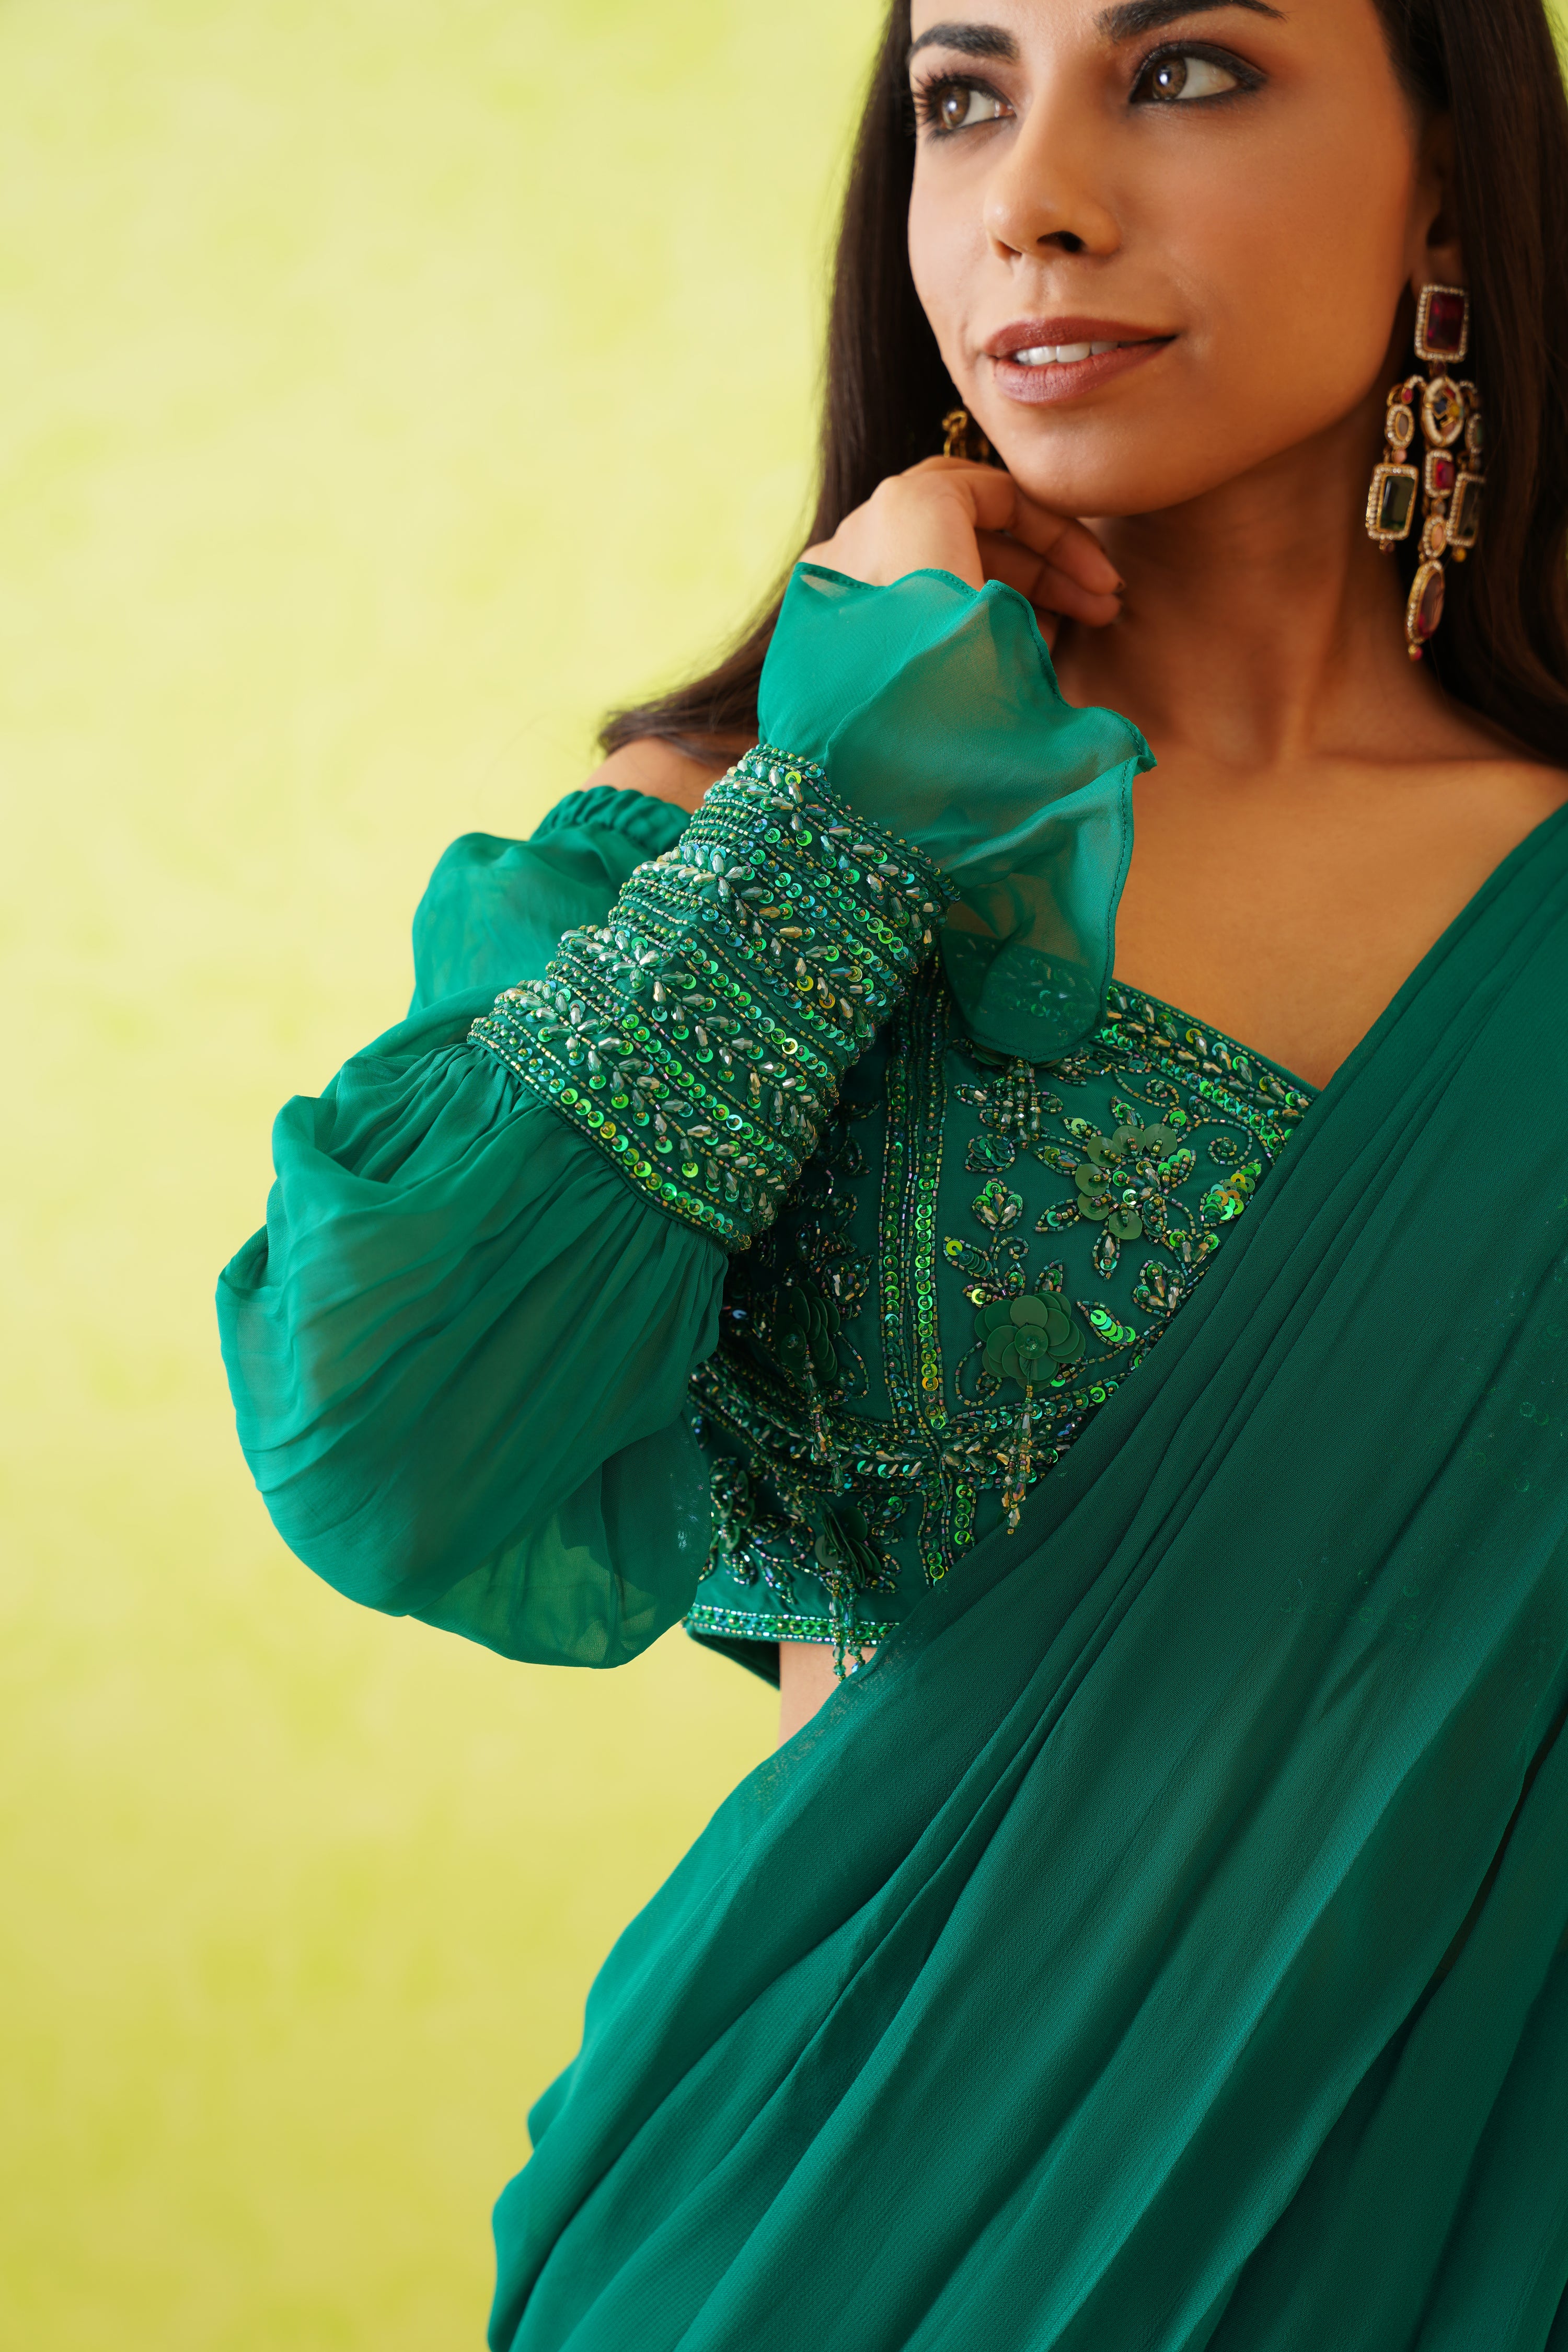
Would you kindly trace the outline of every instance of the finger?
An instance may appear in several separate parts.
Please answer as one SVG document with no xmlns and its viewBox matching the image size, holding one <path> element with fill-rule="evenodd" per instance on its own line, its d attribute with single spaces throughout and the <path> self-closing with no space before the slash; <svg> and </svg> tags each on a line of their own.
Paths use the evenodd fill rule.
<svg viewBox="0 0 1568 2352">
<path fill-rule="evenodd" d="M 1010 475 L 1001 468 L 967 460 L 936 457 L 925 460 L 883 485 L 879 496 L 889 490 L 909 490 L 924 499 L 934 490 L 941 499 L 958 501 L 977 533 L 1009 531 L 1040 554 L 1047 554 L 1070 526 L 1067 517 L 1052 514 L 1024 497 Z"/>
<path fill-rule="evenodd" d="M 979 535 L 978 545 L 987 575 L 1015 588 L 1037 608 L 1101 626 L 1117 618 L 1123 607 L 1120 596 L 1086 589 L 1080 581 L 1042 560 L 1007 536 L 988 532 Z"/>
<path fill-rule="evenodd" d="M 1045 567 L 1038 580 L 1030 601 L 1039 608 L 1096 627 L 1105 626 L 1120 618 L 1124 608 L 1122 597 L 1085 590 L 1081 583 L 1051 566 Z"/>
<path fill-rule="evenodd" d="M 1123 585 L 1118 572 L 1093 533 L 1080 520 L 1056 513 L 1029 497 L 1005 470 L 967 461 L 937 457 L 909 470 L 915 475 L 944 474 L 970 506 L 977 532 L 1004 530 L 1092 593 L 1103 595 L 1119 592 Z"/>
<path fill-rule="evenodd" d="M 1102 595 L 1119 593 L 1124 584 L 1116 569 L 1092 531 L 1080 520 L 1051 516 L 1019 492 L 1018 499 L 1018 520 L 1009 527 L 1012 536 L 1048 560 L 1053 568 L 1077 582 L 1084 590 Z"/>
</svg>

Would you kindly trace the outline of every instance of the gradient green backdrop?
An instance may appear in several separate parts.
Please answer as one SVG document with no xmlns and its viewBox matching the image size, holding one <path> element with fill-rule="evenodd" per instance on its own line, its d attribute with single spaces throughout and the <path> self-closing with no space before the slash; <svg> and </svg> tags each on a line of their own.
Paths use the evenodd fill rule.
<svg viewBox="0 0 1568 2352">
<path fill-rule="evenodd" d="M 273 1538 L 235 1451 L 210 1304 L 216 1269 L 263 1214 L 271 1113 L 403 1010 L 409 918 L 434 857 L 460 831 L 522 832 L 586 771 L 597 714 L 717 643 L 778 566 L 802 514 L 832 201 L 878 0 L 0 0 L 0 935 L 9 971 L 4 1165 L 4 1569 L 0 1582 L 0 2342 L 7 2352 L 429 2352 L 478 2343 L 489 2284 L 488 2200 L 525 2152 L 525 2106 L 574 2048 L 584 1987 L 603 1950 L 772 1733 L 764 1688 L 674 1636 L 639 1666 L 603 1679 L 513 1667 L 438 1634 L 351 1610 L 291 1561 Z"/>
</svg>

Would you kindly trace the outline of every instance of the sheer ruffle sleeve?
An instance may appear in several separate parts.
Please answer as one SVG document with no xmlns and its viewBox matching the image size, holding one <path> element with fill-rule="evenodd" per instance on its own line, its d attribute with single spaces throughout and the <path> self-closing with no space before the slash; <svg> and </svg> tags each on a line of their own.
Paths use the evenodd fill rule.
<svg viewBox="0 0 1568 2352">
<path fill-rule="evenodd" d="M 1115 914 L 1132 851 L 1134 777 L 1155 763 L 1142 734 L 1115 712 L 1065 702 L 1030 605 L 1015 591 L 993 581 L 977 592 L 946 572 L 915 572 L 890 586 L 873 587 L 805 562 L 794 571 L 761 680 L 759 722 L 764 738 L 821 765 L 834 793 L 848 808 L 933 860 L 956 898 L 941 935 L 945 968 L 971 1034 L 984 1046 L 1036 1062 L 1061 1056 L 1098 1025 L 1113 965 Z"/>
</svg>

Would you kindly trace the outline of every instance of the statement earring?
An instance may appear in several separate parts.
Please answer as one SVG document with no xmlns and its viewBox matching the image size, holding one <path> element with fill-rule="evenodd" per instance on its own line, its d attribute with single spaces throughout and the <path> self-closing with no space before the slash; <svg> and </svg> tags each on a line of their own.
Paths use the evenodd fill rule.
<svg viewBox="0 0 1568 2352">
<path fill-rule="evenodd" d="M 1453 380 L 1448 367 L 1465 359 L 1469 340 L 1469 299 L 1464 289 L 1427 285 L 1419 295 L 1415 340 L 1416 356 L 1429 365 L 1427 379 L 1413 374 L 1389 392 L 1385 421 L 1385 455 L 1373 474 L 1364 517 L 1369 535 L 1385 553 L 1410 535 L 1419 491 L 1424 493 L 1417 567 L 1407 599 L 1405 627 L 1409 658 L 1418 661 L 1441 621 L 1446 593 L 1445 555 L 1461 562 L 1479 536 L 1484 428 L 1479 391 L 1472 382 Z M 1424 447 L 1417 451 L 1417 417 Z"/>
<path fill-rule="evenodd" d="M 988 462 L 992 455 L 991 446 L 974 423 L 966 408 L 957 406 L 946 414 L 941 422 L 944 436 L 943 456 L 977 463 Z"/>
</svg>

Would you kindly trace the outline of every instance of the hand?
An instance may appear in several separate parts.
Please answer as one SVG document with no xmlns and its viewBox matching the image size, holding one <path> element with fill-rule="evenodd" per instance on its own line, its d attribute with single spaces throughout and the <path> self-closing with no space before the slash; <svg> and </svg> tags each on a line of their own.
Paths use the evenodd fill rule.
<svg viewBox="0 0 1568 2352">
<path fill-rule="evenodd" d="M 961 459 L 936 457 L 883 481 L 866 502 L 848 515 L 830 541 L 806 551 L 806 559 L 870 584 L 889 584 L 914 571 L 929 568 L 949 572 L 977 589 L 993 578 L 1018 589 L 1034 606 L 1048 645 L 1052 645 L 1061 617 L 1102 627 L 1119 616 L 1122 583 L 1098 541 L 1082 522 L 1054 514 L 1027 497 L 1006 471 Z"/>
</svg>

